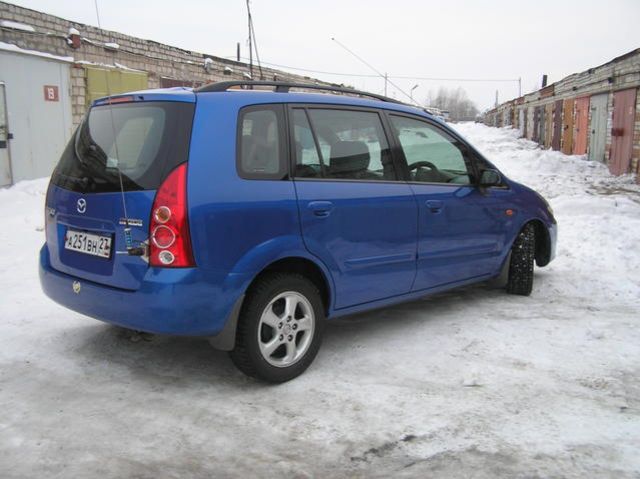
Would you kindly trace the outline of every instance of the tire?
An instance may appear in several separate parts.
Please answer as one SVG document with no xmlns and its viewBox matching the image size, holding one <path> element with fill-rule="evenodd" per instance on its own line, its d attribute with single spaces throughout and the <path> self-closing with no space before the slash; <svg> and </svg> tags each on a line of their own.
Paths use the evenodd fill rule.
<svg viewBox="0 0 640 479">
<path fill-rule="evenodd" d="M 239 317 L 235 347 L 230 353 L 230 357 L 238 369 L 247 375 L 267 382 L 278 383 L 289 381 L 303 373 L 313 361 L 320 347 L 324 323 L 324 308 L 318 288 L 307 278 L 299 274 L 273 273 L 258 280 L 248 292 Z"/>
<path fill-rule="evenodd" d="M 533 285 L 535 250 L 535 229 L 533 225 L 529 223 L 520 231 L 511 249 L 511 255 L 507 285 L 506 289 L 509 294 L 514 294 L 527 296 L 531 294 Z"/>
</svg>

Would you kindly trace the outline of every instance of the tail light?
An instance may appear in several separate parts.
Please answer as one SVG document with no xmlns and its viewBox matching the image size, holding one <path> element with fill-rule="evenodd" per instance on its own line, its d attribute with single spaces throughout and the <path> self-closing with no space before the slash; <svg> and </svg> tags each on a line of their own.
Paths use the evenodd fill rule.
<svg viewBox="0 0 640 479">
<path fill-rule="evenodd" d="M 151 266 L 164 267 L 190 267 L 195 265 L 193 257 L 189 231 L 186 195 L 187 164 L 183 163 L 171 172 L 157 191 L 153 206 L 150 223 L 149 262 Z"/>
</svg>

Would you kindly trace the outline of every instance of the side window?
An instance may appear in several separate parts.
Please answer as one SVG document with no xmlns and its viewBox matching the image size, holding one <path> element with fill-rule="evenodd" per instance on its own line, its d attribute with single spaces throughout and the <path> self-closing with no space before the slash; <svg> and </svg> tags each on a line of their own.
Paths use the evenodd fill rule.
<svg viewBox="0 0 640 479">
<path fill-rule="evenodd" d="M 361 180 L 396 180 L 397 176 L 393 165 L 389 147 L 379 115 L 375 112 L 332 109 L 308 108 L 306 117 L 305 110 L 299 109 L 294 110 L 294 134 L 296 145 L 296 158 L 295 177 L 308 177 Z"/>
<path fill-rule="evenodd" d="M 445 132 L 428 123 L 407 117 L 391 115 L 391 122 L 398 138 L 409 168 L 411 181 L 433 183 L 472 184 L 472 168 L 462 151 L 462 145 L 456 140 Z"/>
<path fill-rule="evenodd" d="M 283 126 L 283 111 L 281 105 L 261 105 L 242 108 L 240 112 L 238 131 L 238 154 L 237 167 L 240 177 L 248 179 L 283 179 L 287 173 L 286 153 Z"/>
</svg>

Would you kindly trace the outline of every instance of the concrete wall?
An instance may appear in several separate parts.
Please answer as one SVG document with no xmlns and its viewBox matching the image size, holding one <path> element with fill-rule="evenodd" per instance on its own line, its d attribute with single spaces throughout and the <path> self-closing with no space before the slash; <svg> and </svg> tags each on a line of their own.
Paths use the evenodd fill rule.
<svg viewBox="0 0 640 479">
<path fill-rule="evenodd" d="M 605 162 L 609 162 L 610 158 L 612 139 L 611 130 L 614 107 L 613 100 L 613 92 L 632 88 L 636 88 L 636 114 L 633 133 L 633 149 L 631 161 L 628 173 L 635 173 L 640 182 L 640 49 L 636 49 L 609 62 L 582 72 L 573 74 L 557 82 L 542 89 L 501 105 L 484 114 L 484 123 L 494 126 L 504 126 L 503 118 L 514 115 L 515 109 L 515 123 L 512 127 L 521 129 L 519 122 L 519 111 L 525 107 L 530 113 L 537 106 L 545 106 L 558 100 L 574 99 L 604 93 L 608 95 L 608 113 Z M 526 137 L 531 138 L 530 128 L 534 125 L 527 123 Z M 574 123 L 574 137 L 576 132 Z M 588 124 L 591 125 L 591 117 Z M 528 121 L 533 119 L 529 116 Z"/>
</svg>

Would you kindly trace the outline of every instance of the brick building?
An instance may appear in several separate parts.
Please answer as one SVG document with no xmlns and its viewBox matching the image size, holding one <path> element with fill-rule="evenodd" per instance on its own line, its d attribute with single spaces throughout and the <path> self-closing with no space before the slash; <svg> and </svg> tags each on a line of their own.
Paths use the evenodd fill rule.
<svg viewBox="0 0 640 479">
<path fill-rule="evenodd" d="M 0 1 L 0 186 L 11 184 L 17 181 L 45 176 L 50 173 L 62 150 L 92 100 L 107 95 L 107 82 L 111 93 L 162 87 L 185 86 L 194 87 L 216 81 L 252 78 L 248 64 L 206 54 L 191 51 L 102 29 Z M 260 70 L 253 65 L 253 79 L 280 80 L 310 83 L 325 83 L 318 80 L 265 67 Z"/>
<path fill-rule="evenodd" d="M 589 159 L 606 163 L 613 174 L 634 173 L 640 182 L 640 47 L 602 65 L 574 74 L 534 92 L 504 103 L 484 114 L 484 123 L 494 126 L 509 126 L 520 129 L 521 135 L 542 145 L 568 154 L 587 155 Z"/>
</svg>

